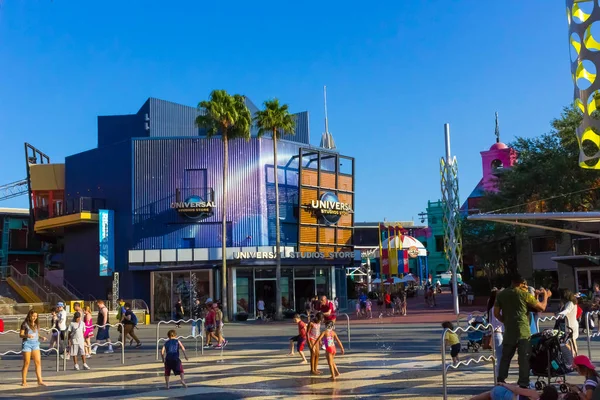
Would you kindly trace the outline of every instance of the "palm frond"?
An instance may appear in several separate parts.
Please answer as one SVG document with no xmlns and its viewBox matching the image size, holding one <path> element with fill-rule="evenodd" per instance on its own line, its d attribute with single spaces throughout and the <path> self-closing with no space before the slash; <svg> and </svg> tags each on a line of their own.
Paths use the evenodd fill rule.
<svg viewBox="0 0 600 400">
<path fill-rule="evenodd" d="M 254 121 L 258 129 L 258 136 L 260 137 L 266 134 L 272 136 L 276 132 L 275 139 L 277 139 L 284 134 L 295 134 L 295 117 L 289 112 L 289 108 L 287 104 L 280 105 L 279 100 L 275 98 L 275 99 L 264 101 L 264 109 L 257 112 L 255 116 Z"/>
<path fill-rule="evenodd" d="M 215 135 L 227 135 L 227 139 L 231 139 L 240 137 L 248 140 L 250 137 L 251 115 L 244 101 L 244 96 L 238 94 L 231 96 L 224 90 L 213 90 L 210 94 L 208 101 L 201 101 L 198 105 L 201 114 L 196 118 L 195 122 L 198 127 L 205 129 L 207 133 L 207 137 L 211 137 Z"/>
</svg>

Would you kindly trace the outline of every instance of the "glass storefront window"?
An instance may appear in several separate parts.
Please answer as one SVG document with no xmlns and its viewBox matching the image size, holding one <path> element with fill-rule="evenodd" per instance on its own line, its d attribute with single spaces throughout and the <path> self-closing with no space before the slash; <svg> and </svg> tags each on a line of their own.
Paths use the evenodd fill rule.
<svg viewBox="0 0 600 400">
<path fill-rule="evenodd" d="M 180 271 L 176 272 L 173 272 L 173 298 L 172 302 L 173 306 L 173 316 L 174 314 L 174 307 L 178 300 L 181 300 L 182 306 L 183 304 L 184 316 L 185 318 L 189 317 L 190 313 L 191 297 L 192 288 L 191 287 L 190 271 Z"/>
<path fill-rule="evenodd" d="M 237 309 L 237 313 L 241 313 L 245 312 L 252 316 L 255 309 L 254 305 L 253 287 L 254 283 L 253 276 L 253 271 L 250 269 L 246 269 L 236 268 L 236 289 Z"/>
<path fill-rule="evenodd" d="M 210 297 L 210 275 L 209 271 L 191 271 L 191 286 L 196 290 L 192 290 L 191 296 L 190 309 L 194 306 L 196 298 L 200 301 L 200 304 L 205 304 L 207 299 Z"/>
<path fill-rule="evenodd" d="M 300 268 L 295 268 L 294 270 L 294 274 L 296 278 L 300 278 L 298 277 L 304 278 L 309 277 L 307 278 L 314 277 L 315 269 L 311 267 L 302 267 Z"/>
<path fill-rule="evenodd" d="M 255 278 L 258 279 L 274 279 L 276 275 L 275 274 L 275 269 L 273 268 L 267 268 L 269 269 L 261 268 L 256 268 L 255 271 Z"/>
<path fill-rule="evenodd" d="M 322 296 L 320 295 L 324 295 L 330 298 L 329 283 L 329 268 L 316 268 L 316 277 L 317 295 Z"/>
<path fill-rule="evenodd" d="M 172 311 L 171 298 L 172 289 L 171 280 L 171 272 L 167 272 L 163 273 L 159 272 L 155 272 L 153 275 L 153 291 L 154 313 L 153 317 L 154 321 L 167 320 L 171 319 L 171 309 Z"/>
</svg>

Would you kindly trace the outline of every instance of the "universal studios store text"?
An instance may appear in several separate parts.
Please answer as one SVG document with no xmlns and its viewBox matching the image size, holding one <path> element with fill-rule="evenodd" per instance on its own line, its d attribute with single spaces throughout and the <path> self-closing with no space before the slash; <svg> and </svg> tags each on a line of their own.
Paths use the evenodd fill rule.
<svg viewBox="0 0 600 400">
<path fill-rule="evenodd" d="M 290 252 L 286 253 L 281 251 L 281 258 L 292 259 L 341 259 L 352 260 L 356 257 L 354 252 Z M 238 252 L 234 253 L 234 259 L 276 259 L 276 252 L 258 252 L 250 251 L 248 252 Z"/>
</svg>

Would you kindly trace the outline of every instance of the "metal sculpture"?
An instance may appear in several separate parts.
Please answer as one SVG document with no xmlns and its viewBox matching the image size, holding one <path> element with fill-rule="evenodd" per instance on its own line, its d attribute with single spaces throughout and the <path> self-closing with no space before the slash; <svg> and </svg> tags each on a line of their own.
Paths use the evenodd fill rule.
<svg viewBox="0 0 600 400">
<path fill-rule="evenodd" d="M 440 164 L 441 168 L 441 182 L 442 200 L 444 204 L 444 247 L 446 256 L 449 262 L 450 269 L 452 273 L 452 285 L 454 309 L 455 315 L 459 314 L 457 275 L 461 267 L 462 255 L 462 244 L 460 228 L 460 218 L 459 214 L 460 206 L 458 189 L 458 169 L 456 157 L 451 157 L 449 124 L 445 124 L 445 147 L 446 153 L 445 158 L 441 158 Z"/>
<path fill-rule="evenodd" d="M 569 38 L 571 58 L 571 71 L 574 84 L 574 102 L 583 114 L 583 120 L 576 133 L 580 149 L 579 161 L 580 167 L 590 169 L 600 169 L 600 115 L 598 111 L 600 107 L 600 80 L 597 80 L 597 70 L 600 65 L 600 5 L 594 0 L 566 0 L 569 30 Z"/>
</svg>

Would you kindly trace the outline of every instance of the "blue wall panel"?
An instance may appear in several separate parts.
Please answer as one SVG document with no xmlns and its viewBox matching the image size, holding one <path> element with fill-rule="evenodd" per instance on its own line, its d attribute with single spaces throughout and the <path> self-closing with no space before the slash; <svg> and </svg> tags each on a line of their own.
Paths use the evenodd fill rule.
<svg viewBox="0 0 600 400">
<path fill-rule="evenodd" d="M 148 99 L 136 114 L 126 115 L 102 116 L 98 116 L 98 147 L 103 147 L 112 144 L 128 140 L 134 137 L 146 137 L 150 134 L 146 129 L 146 115 L 149 115 L 150 110 L 149 106 L 150 102 Z"/>
<path fill-rule="evenodd" d="M 76 199 L 80 197 L 88 197 L 105 199 L 107 209 L 115 210 L 115 271 L 122 273 L 121 290 L 123 296 L 134 295 L 132 273 L 123 273 L 128 271 L 128 252 L 132 230 L 131 223 L 131 141 L 126 141 L 66 157 L 66 184 L 65 195 L 67 199 Z M 96 294 L 104 298 L 106 290 L 111 288 L 112 278 L 108 277 L 99 278 L 99 254 L 98 225 L 94 224 L 89 227 L 66 228 L 65 233 L 65 279 L 83 291 L 89 288 L 89 292 L 99 298 Z M 89 283 L 94 282 L 93 288 Z"/>
</svg>

